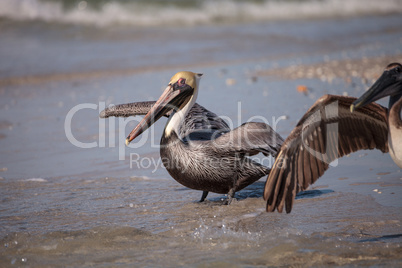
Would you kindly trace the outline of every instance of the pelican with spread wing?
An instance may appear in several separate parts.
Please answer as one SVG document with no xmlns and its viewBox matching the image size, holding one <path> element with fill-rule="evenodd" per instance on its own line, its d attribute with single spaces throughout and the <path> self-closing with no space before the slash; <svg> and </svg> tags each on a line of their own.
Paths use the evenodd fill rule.
<svg viewBox="0 0 402 268">
<path fill-rule="evenodd" d="M 128 144 L 141 134 L 154 123 L 163 116 L 169 117 L 160 142 L 160 153 L 164 166 L 172 177 L 181 184 L 189 188 L 203 191 L 201 202 L 205 200 L 209 192 L 213 192 L 228 195 L 227 203 L 230 203 L 236 192 L 253 183 L 270 172 L 270 168 L 262 165 L 248 157 L 261 153 L 276 156 L 284 140 L 268 125 L 264 123 L 254 122 L 245 123 L 231 131 L 225 121 L 195 102 L 197 97 L 201 75 L 190 72 L 179 72 L 172 77 L 167 87 L 159 99 L 155 102 L 143 102 L 119 105 L 101 111 L 100 117 L 119 116 L 146 115 L 127 137 L 126 142 Z"/>
<path fill-rule="evenodd" d="M 290 213 L 296 195 L 299 191 L 303 191 L 316 181 L 328 168 L 330 163 L 338 158 L 356 151 L 366 149 L 378 149 L 385 153 L 389 152 L 395 163 L 402 168 L 402 123 L 401 119 L 402 95 L 402 66 L 398 62 L 387 65 L 382 75 L 365 94 L 358 99 L 350 97 L 327 95 L 320 98 L 307 112 L 298 123 L 283 144 L 270 173 L 267 179 L 264 191 L 264 198 L 267 202 L 267 212 L 277 211 L 282 212 L 285 205 L 286 212 Z M 388 109 L 373 102 L 386 96 L 390 97 Z"/>
</svg>

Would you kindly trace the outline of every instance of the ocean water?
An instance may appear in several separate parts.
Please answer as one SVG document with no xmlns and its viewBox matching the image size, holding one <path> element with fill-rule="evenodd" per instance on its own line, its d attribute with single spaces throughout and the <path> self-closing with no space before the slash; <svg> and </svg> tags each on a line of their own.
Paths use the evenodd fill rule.
<svg viewBox="0 0 402 268">
<path fill-rule="evenodd" d="M 156 16 L 160 13 L 175 14 L 188 10 L 203 15 L 207 7 L 218 9 L 211 1 L 135 1 L 75 1 L 2 1 L 0 27 L 0 267 L 93 266 L 205 267 L 314 266 L 356 266 L 401 267 L 402 217 L 402 174 L 389 155 L 376 151 L 361 151 L 339 160 L 307 191 L 298 195 L 292 214 L 266 213 L 262 194 L 265 178 L 238 193 L 230 206 L 223 205 L 224 195 L 210 194 L 205 204 L 198 203 L 202 192 L 185 188 L 173 180 L 161 165 L 158 145 L 166 119 L 162 119 L 128 147 L 124 146 L 125 137 L 141 118 L 99 120 L 99 112 L 107 105 L 157 99 L 173 74 L 181 69 L 204 73 L 197 102 L 223 117 L 235 127 L 248 120 L 267 121 L 283 136 L 287 136 L 304 113 L 323 94 L 359 96 L 372 84 L 389 62 L 402 61 L 402 17 L 398 10 L 400 1 L 327 1 L 221 1 L 220 5 L 230 5 L 248 12 L 253 7 L 279 7 L 283 5 L 311 11 L 315 5 L 326 11 L 294 18 L 289 7 L 286 16 L 278 18 L 231 18 L 232 11 L 220 10 L 228 19 L 195 19 L 189 24 Z M 154 10 L 146 15 L 151 23 L 138 22 L 131 7 L 136 5 Z M 112 16 L 106 5 L 114 5 L 119 15 Z M 300 84 L 309 88 L 305 95 L 296 90 Z M 127 11 L 134 20 L 121 21 Z M 340 2 L 348 13 L 342 15 Z M 268 166 L 272 160 L 263 159 Z"/>
<path fill-rule="evenodd" d="M 109 0 L 3 0 L 0 4 L 0 17 L 18 20 L 40 20 L 48 22 L 54 22 L 104 26 L 120 24 L 138 26 L 183 25 L 192 25 L 235 22 L 248 22 L 303 19 L 335 17 L 347 17 L 368 14 L 380 14 L 397 13 L 402 11 L 402 0 L 384 0 L 380 1 L 372 0 L 287 0 L 280 1 L 274 0 L 259 0 L 255 1 L 239 0 L 223 0 L 219 1 L 209 0 Z"/>
</svg>

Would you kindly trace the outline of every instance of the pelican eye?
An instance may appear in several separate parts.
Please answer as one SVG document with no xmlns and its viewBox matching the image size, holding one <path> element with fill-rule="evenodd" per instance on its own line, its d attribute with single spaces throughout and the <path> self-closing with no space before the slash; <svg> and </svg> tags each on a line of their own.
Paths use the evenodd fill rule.
<svg viewBox="0 0 402 268">
<path fill-rule="evenodd" d="M 186 80 L 185 78 L 181 78 L 178 80 L 173 85 L 173 89 L 176 90 L 184 88 L 186 85 L 187 87 Z"/>
<path fill-rule="evenodd" d="M 180 78 L 177 82 L 179 86 L 184 86 L 186 83 L 186 79 L 182 78 Z"/>
<path fill-rule="evenodd" d="M 401 69 L 402 66 L 401 65 L 397 63 L 392 63 L 394 64 L 391 64 L 386 67 L 386 71 L 388 71 L 392 74 L 396 74 L 401 73 L 402 70 Z"/>
<path fill-rule="evenodd" d="M 397 66 L 393 68 L 389 71 L 392 76 L 399 76 L 401 73 L 401 67 L 399 66 Z"/>
</svg>

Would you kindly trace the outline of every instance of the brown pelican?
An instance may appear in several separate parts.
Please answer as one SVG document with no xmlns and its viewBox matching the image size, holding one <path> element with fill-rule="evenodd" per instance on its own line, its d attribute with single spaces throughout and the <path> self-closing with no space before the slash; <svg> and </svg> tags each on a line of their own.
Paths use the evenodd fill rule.
<svg viewBox="0 0 402 268">
<path fill-rule="evenodd" d="M 395 163 L 402 168 L 402 123 L 401 119 L 402 95 L 402 66 L 398 63 L 389 64 L 382 75 L 365 94 L 358 99 L 349 97 L 325 95 L 318 100 L 307 112 L 298 123 L 283 144 L 270 173 L 267 179 L 264 191 L 264 198 L 267 202 L 267 211 L 271 212 L 276 209 L 281 213 L 285 204 L 287 214 L 291 211 L 295 196 L 299 191 L 303 191 L 312 184 L 328 169 L 329 163 L 340 157 L 362 149 L 378 149 L 385 153 L 389 152 Z M 389 109 L 372 102 L 390 95 Z"/>
<path fill-rule="evenodd" d="M 164 166 L 172 177 L 181 184 L 189 188 L 203 191 L 201 202 L 206 198 L 209 191 L 228 195 L 227 203 L 230 203 L 236 192 L 251 184 L 269 173 L 270 169 L 247 157 L 261 152 L 266 155 L 270 154 L 275 156 L 284 140 L 266 123 L 251 122 L 245 123 L 231 131 L 226 123 L 214 114 L 203 107 L 195 103 L 198 92 L 201 74 L 189 72 L 180 72 L 173 76 L 161 97 L 155 102 L 132 103 L 118 106 L 102 112 L 100 117 L 115 116 L 124 116 L 147 113 L 142 120 L 127 137 L 126 144 L 132 141 L 162 116 L 170 116 L 166 125 L 160 143 L 160 153 Z"/>
</svg>

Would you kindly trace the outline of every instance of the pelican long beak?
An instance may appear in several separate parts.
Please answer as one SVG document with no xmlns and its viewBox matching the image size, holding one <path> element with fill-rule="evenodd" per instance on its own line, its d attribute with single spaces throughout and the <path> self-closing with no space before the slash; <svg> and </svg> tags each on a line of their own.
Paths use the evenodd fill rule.
<svg viewBox="0 0 402 268">
<path fill-rule="evenodd" d="M 187 85 L 183 87 L 178 88 L 170 83 L 161 96 L 145 116 L 135 128 L 131 132 L 126 139 L 126 146 L 133 140 L 141 134 L 153 124 L 158 120 L 167 112 L 172 109 L 176 110 L 181 108 L 182 106 L 186 104 L 189 98 L 193 93 L 194 89 Z"/>
<path fill-rule="evenodd" d="M 384 72 L 376 82 L 359 98 L 350 106 L 350 111 L 353 112 L 357 108 L 362 107 L 368 104 L 380 99 L 388 96 L 392 96 L 397 94 L 401 94 L 402 78 L 401 72 L 394 69 L 388 69 L 393 64 L 390 64 Z"/>
</svg>

